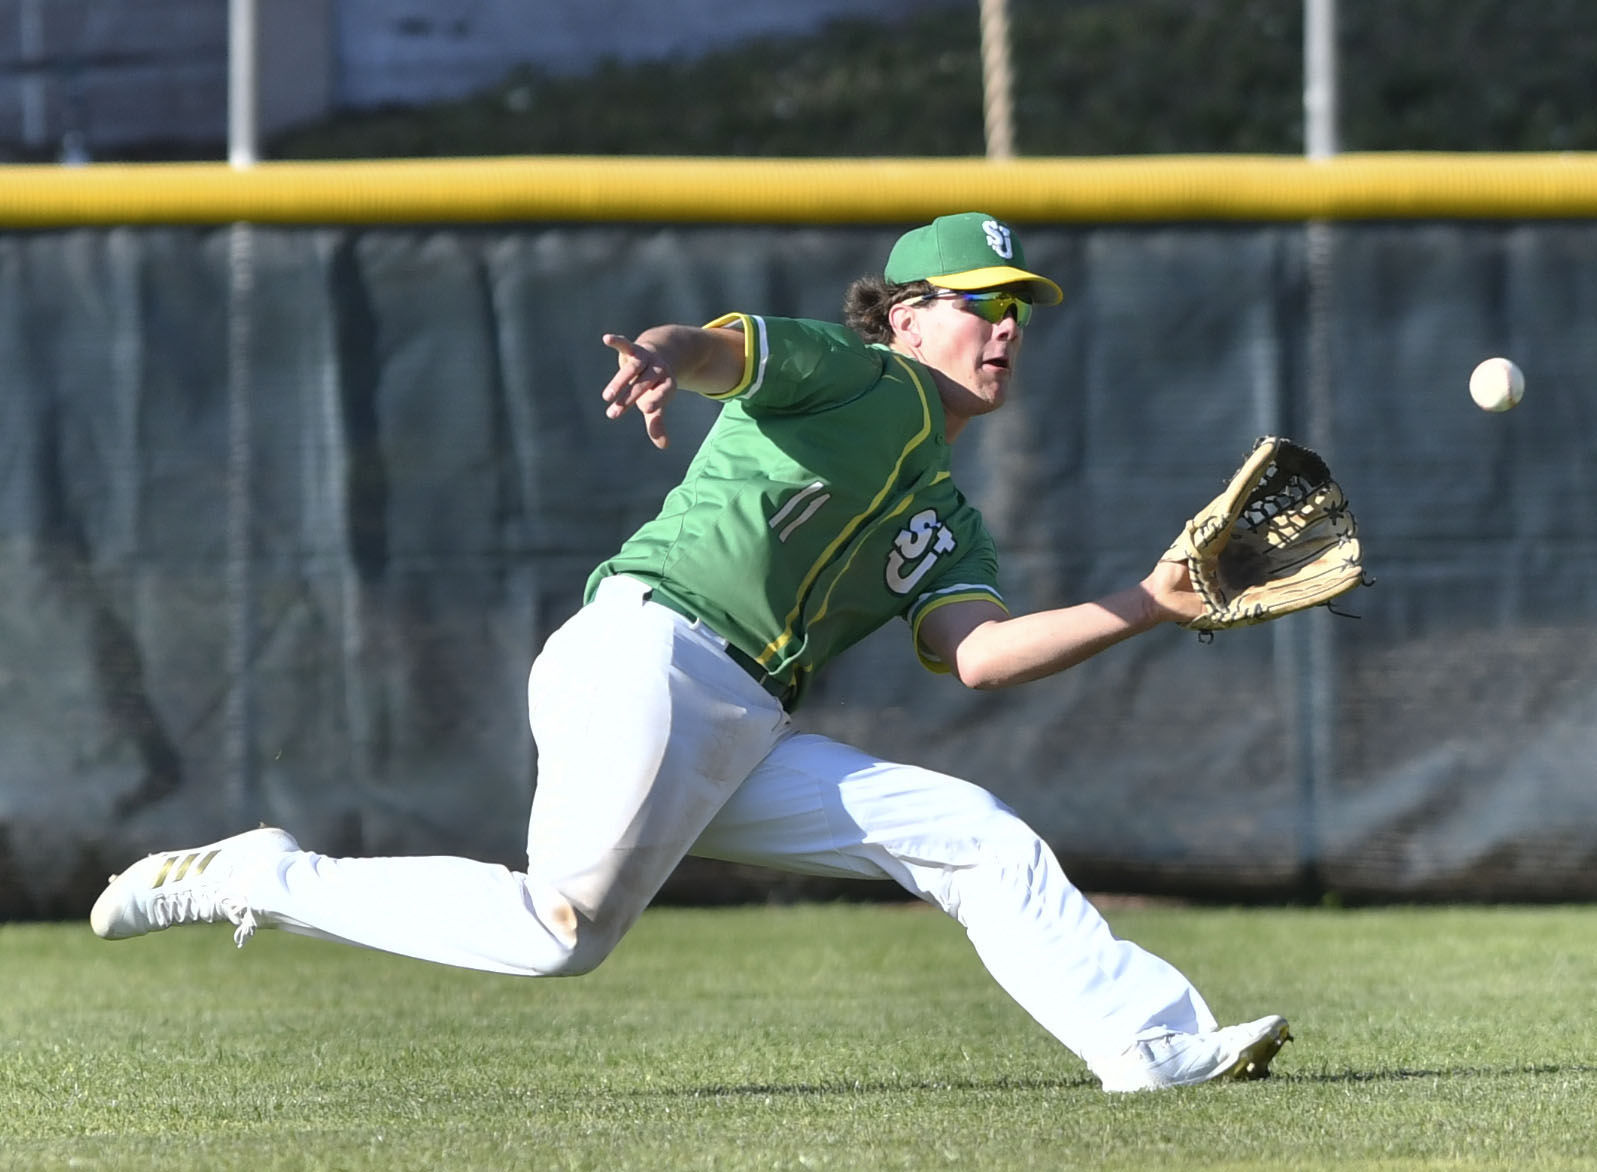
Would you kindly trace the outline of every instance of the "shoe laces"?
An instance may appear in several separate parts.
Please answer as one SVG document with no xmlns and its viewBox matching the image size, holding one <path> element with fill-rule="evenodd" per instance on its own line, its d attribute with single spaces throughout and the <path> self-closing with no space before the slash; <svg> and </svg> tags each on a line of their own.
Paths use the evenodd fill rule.
<svg viewBox="0 0 1597 1172">
<path fill-rule="evenodd" d="M 148 914 L 153 929 L 164 929 L 176 924 L 217 922 L 224 919 L 237 926 L 233 937 L 236 947 L 241 948 L 259 927 L 253 911 L 242 901 L 202 887 L 188 887 L 159 895 L 151 903 Z"/>
<path fill-rule="evenodd" d="M 235 922 L 237 926 L 233 937 L 236 948 L 242 949 L 245 943 L 254 933 L 259 925 L 252 909 L 245 908 Z"/>
<path fill-rule="evenodd" d="M 1125 1056 L 1152 1064 L 1163 1063 L 1180 1052 L 1179 1041 L 1191 1035 L 1181 1035 L 1174 1031 L 1168 1031 L 1137 1039 L 1127 1050 Z"/>
</svg>

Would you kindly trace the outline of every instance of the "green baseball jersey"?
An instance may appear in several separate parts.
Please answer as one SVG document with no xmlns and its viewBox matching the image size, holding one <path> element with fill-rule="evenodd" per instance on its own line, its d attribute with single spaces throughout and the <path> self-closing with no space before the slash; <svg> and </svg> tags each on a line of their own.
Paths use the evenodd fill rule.
<svg viewBox="0 0 1597 1172">
<path fill-rule="evenodd" d="M 679 485 L 668 494 L 659 513 L 592 573 L 586 596 L 609 574 L 626 574 L 655 585 L 800 696 L 811 673 L 895 616 L 907 619 L 920 661 L 933 670 L 947 671 L 919 642 L 920 623 L 938 606 L 973 597 L 1001 603 L 995 547 L 980 515 L 952 482 L 943 408 L 930 370 L 884 346 L 865 344 L 847 327 L 817 321 L 732 314 L 708 324 L 742 329 L 746 339 L 742 381 L 720 398 L 726 404 Z"/>
</svg>

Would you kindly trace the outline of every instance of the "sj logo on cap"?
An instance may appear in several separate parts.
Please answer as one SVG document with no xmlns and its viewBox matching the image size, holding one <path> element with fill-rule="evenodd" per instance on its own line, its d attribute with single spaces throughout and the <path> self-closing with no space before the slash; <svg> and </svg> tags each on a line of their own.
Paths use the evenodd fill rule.
<svg viewBox="0 0 1597 1172">
<path fill-rule="evenodd" d="M 1002 259 L 1009 260 L 1013 255 L 1013 247 L 1011 231 L 1007 226 L 994 220 L 985 220 L 982 225 L 983 231 L 989 245 L 995 254 Z"/>
</svg>

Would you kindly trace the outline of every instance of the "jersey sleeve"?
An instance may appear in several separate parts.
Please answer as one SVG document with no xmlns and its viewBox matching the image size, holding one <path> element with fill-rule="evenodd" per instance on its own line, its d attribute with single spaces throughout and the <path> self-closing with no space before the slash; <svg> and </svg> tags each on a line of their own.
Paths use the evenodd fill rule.
<svg viewBox="0 0 1597 1172">
<path fill-rule="evenodd" d="M 865 393 L 882 378 L 885 358 L 846 327 L 826 322 L 731 313 L 707 323 L 706 328 L 732 328 L 744 333 L 744 370 L 739 383 L 724 393 L 710 397 L 723 402 L 737 400 L 750 415 L 806 412 L 848 401 Z"/>
<path fill-rule="evenodd" d="M 928 670 L 942 674 L 949 673 L 953 668 L 931 652 L 922 642 L 920 636 L 922 624 L 927 616 L 943 606 L 962 601 L 981 600 L 993 602 L 1008 614 L 1008 610 L 997 584 L 998 570 L 996 548 L 984 528 L 978 539 L 972 542 L 968 552 L 935 578 L 914 600 L 905 613 L 917 657 Z"/>
</svg>

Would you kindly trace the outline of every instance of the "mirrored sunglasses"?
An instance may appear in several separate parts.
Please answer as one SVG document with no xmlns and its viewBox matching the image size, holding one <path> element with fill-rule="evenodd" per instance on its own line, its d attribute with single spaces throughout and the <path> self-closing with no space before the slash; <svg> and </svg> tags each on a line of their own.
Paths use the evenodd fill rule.
<svg viewBox="0 0 1597 1172">
<path fill-rule="evenodd" d="M 1031 303 L 1016 293 L 1006 290 L 961 291 L 955 290 L 943 290 L 922 298 L 923 302 L 938 300 L 959 300 L 961 308 L 980 317 L 992 325 L 999 325 L 1013 308 L 1018 325 L 1023 327 L 1030 323 L 1033 307 Z"/>
</svg>

